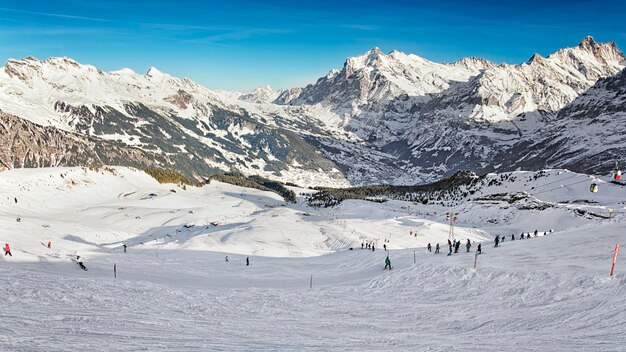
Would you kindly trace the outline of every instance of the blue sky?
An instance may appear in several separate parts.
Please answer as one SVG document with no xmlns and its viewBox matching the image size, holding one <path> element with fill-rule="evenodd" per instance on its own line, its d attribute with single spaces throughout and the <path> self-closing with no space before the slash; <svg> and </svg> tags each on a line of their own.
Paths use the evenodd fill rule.
<svg viewBox="0 0 626 352">
<path fill-rule="evenodd" d="M 562 47 L 577 45 L 587 34 L 599 41 L 615 41 L 623 50 L 626 43 L 626 1 L 543 1 L 493 0 L 472 2 L 456 0 L 424 2 L 418 1 L 281 1 L 228 0 L 220 1 L 190 1 L 180 0 L 132 1 L 112 0 L 0 1 L 0 60 L 33 56 L 42 59 L 53 56 L 67 56 L 107 71 L 127 67 L 143 74 L 151 65 L 176 76 L 188 77 L 210 88 L 247 91 L 257 86 L 271 84 L 275 89 L 310 84 L 331 69 L 341 67 L 346 57 L 360 54 L 378 45 L 385 53 L 394 49 L 417 54 L 433 61 L 447 62 L 468 56 L 479 56 L 498 62 L 521 63 L 535 52 L 546 55 Z"/>
</svg>

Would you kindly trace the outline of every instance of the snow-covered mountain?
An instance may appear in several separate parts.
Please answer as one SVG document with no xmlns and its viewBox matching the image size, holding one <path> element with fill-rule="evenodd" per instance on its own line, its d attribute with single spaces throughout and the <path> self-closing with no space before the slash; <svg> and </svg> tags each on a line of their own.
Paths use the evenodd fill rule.
<svg viewBox="0 0 626 352">
<path fill-rule="evenodd" d="M 626 64 L 623 53 L 612 43 L 597 43 L 588 36 L 576 47 L 562 49 L 546 57 L 534 54 L 528 62 L 518 65 L 496 64 L 480 59 L 464 59 L 451 64 L 434 63 L 414 55 L 406 55 L 395 51 L 386 55 L 375 49 L 355 58 L 349 58 L 341 71 L 333 71 L 313 84 L 304 88 L 300 95 L 288 102 L 293 105 L 311 105 L 327 109 L 326 120 L 354 133 L 397 159 L 407 162 L 406 170 L 433 175 L 452 172 L 464 168 L 477 170 L 493 168 L 510 169 L 510 164 L 492 164 L 493 159 L 507 154 L 513 144 L 532 140 L 536 134 L 550 126 L 562 108 L 593 86 L 598 79 L 612 76 L 624 68 Z"/>
<path fill-rule="evenodd" d="M 598 172 L 607 172 L 613 169 L 615 161 L 624 161 L 626 146 L 626 132 L 623 127 L 626 123 L 626 68 L 616 75 L 607 78 L 601 79 L 592 87 L 561 109 L 548 126 L 538 133 L 532 141 L 524 141 L 513 146 L 507 160 L 500 161 L 520 168 L 531 169 L 544 166 L 591 170 Z"/>
<path fill-rule="evenodd" d="M 251 117 L 249 113 L 236 105 L 226 103 L 215 93 L 188 79 L 174 78 L 151 67 L 144 76 L 127 69 L 111 72 L 104 72 L 92 66 L 80 64 L 68 58 L 54 58 L 42 61 L 30 57 L 22 60 L 9 60 L 0 74 L 0 109 L 40 125 L 78 133 L 103 140 L 117 141 L 159 155 L 162 166 L 173 167 L 186 173 L 200 176 L 219 169 L 228 170 L 235 168 L 245 172 L 265 175 L 307 184 L 317 180 L 322 184 L 344 184 L 344 178 L 331 162 L 318 155 L 317 151 L 297 134 L 277 126 L 269 119 Z"/>
<path fill-rule="evenodd" d="M 109 72 L 65 58 L 9 60 L 0 74 L 0 110 L 40 125 L 77 133 L 99 140 L 108 140 L 158 156 L 156 164 L 176 168 L 188 174 L 198 176 L 218 170 L 236 170 L 308 185 L 335 185 L 373 183 L 414 183 L 433 180 L 461 169 L 507 171 L 521 166 L 536 169 L 554 165 L 571 167 L 579 171 L 596 172 L 593 165 L 572 160 L 571 154 L 582 148 L 601 153 L 607 130 L 618 128 L 611 116 L 625 107 L 620 101 L 624 81 L 616 78 L 614 83 L 594 86 L 598 80 L 610 79 L 626 67 L 625 55 L 612 43 L 597 43 L 588 36 L 578 46 L 562 49 L 546 57 L 534 53 L 528 62 L 517 65 L 497 64 L 478 58 L 467 58 L 451 63 L 436 63 L 415 55 L 394 51 L 384 55 L 377 47 L 360 56 L 348 58 L 341 70 L 333 70 L 307 87 L 275 91 L 270 86 L 258 88 L 247 94 L 212 91 L 186 78 L 180 79 L 151 68 L 144 75 L 125 69 Z M 594 118 L 589 124 L 599 127 L 581 130 L 575 123 L 593 106 L 614 108 L 601 108 L 610 128 L 602 129 Z M 535 157 L 549 149 L 533 148 L 533 155 L 522 154 L 530 146 L 559 139 L 559 147 L 552 147 L 550 157 Z M 570 132 L 584 136 L 576 142 L 563 142 Z M 606 160 L 624 155 L 616 149 Z"/>
<path fill-rule="evenodd" d="M 255 103 L 270 103 L 277 99 L 283 91 L 275 91 L 269 86 L 259 87 L 247 94 L 244 94 L 238 97 L 239 100 Z"/>
</svg>

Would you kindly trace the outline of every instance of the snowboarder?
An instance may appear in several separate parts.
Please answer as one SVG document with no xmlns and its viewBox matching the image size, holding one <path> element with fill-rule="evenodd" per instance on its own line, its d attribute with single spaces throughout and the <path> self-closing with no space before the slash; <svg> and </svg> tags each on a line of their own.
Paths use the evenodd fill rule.
<svg viewBox="0 0 626 352">
<path fill-rule="evenodd" d="M 461 240 L 457 241 L 456 240 L 455 249 L 454 253 L 458 253 L 458 251 L 460 247 L 460 241 Z"/>
<path fill-rule="evenodd" d="M 123 249 L 124 253 L 127 253 L 127 244 L 124 243 L 123 245 Z"/>
<path fill-rule="evenodd" d="M 430 253 L 432 248 L 431 246 L 431 243 L 428 243 L 427 245 L 427 249 Z"/>
<path fill-rule="evenodd" d="M 47 248 L 49 248 L 50 250 L 51 246 L 51 242 L 50 240 L 47 244 Z"/>
<path fill-rule="evenodd" d="M 247 257 L 246 260 L 246 266 L 249 266 L 249 257 Z"/>
<path fill-rule="evenodd" d="M 435 254 L 438 254 L 440 250 L 439 242 L 438 244 L 437 242 L 435 249 Z"/>
<path fill-rule="evenodd" d="M 8 255 L 12 257 L 12 255 L 9 244 L 7 243 L 5 243 L 5 247 L 4 248 L 5 252 L 5 256 Z"/>
<path fill-rule="evenodd" d="M 467 252 L 470 252 L 471 244 L 470 240 L 468 238 L 466 245 Z"/>
<path fill-rule="evenodd" d="M 387 251 L 387 247 L 385 243 L 383 246 L 383 247 L 385 251 Z"/>
<path fill-rule="evenodd" d="M 228 256 L 225 256 L 225 262 L 229 262 L 229 260 Z"/>
<path fill-rule="evenodd" d="M 391 263 L 388 255 L 385 260 L 385 266 L 384 270 L 388 268 L 389 268 L 390 271 L 391 269 Z"/>
<path fill-rule="evenodd" d="M 482 254 L 481 246 L 480 242 L 477 247 L 477 252 L 478 254 Z"/>
<path fill-rule="evenodd" d="M 495 243 L 494 247 L 498 247 L 499 245 L 499 239 L 500 241 L 499 235 L 497 235 L 494 241 Z"/>
<path fill-rule="evenodd" d="M 79 265 L 79 267 L 85 271 L 87 271 L 87 269 L 83 263 L 80 256 L 77 256 L 76 260 L 78 265 Z"/>
</svg>

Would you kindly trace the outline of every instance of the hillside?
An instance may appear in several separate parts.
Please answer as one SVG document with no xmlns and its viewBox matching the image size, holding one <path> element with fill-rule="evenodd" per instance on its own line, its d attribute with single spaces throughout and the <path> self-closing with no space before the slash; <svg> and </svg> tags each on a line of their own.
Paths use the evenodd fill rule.
<svg viewBox="0 0 626 352">
<path fill-rule="evenodd" d="M 301 195 L 296 204 L 285 203 L 277 194 L 215 182 L 200 188 L 160 184 L 142 171 L 124 168 L 109 168 L 98 171 L 81 168 L 17 169 L 0 173 L 0 222 L 2 243 L 10 243 L 13 255 L 0 258 L 0 272 L 4 280 L 0 294 L 8 308 L 0 322 L 2 350 L 74 350 L 78 348 L 96 351 L 165 350 L 377 350 L 398 349 L 417 350 L 500 351 L 504 349 L 531 351 L 619 351 L 626 341 L 620 329 L 626 318 L 622 301 L 626 284 L 620 259 L 614 279 L 608 277 L 613 246 L 622 239 L 626 189 L 600 180 L 600 192 L 589 193 L 590 176 L 559 170 L 491 174 L 474 183 L 474 194 L 458 198 L 454 204 L 436 205 L 389 200 L 383 204 L 351 199 L 333 208 L 310 208 Z M 472 253 L 431 254 L 424 247 L 427 242 L 443 244 L 450 236 L 444 214 L 452 208 L 458 215 L 454 238 L 472 241 Z M 540 236 L 519 240 L 519 233 L 537 229 Z M 491 245 L 494 235 L 507 236 L 499 249 Z M 79 254 L 89 271 L 81 271 L 72 260 Z M 474 270 L 474 251 L 479 242 L 483 249 Z M 359 248 L 363 240 L 375 244 L 375 252 Z M 391 256 L 392 271 L 382 270 L 386 255 Z M 611 221 L 605 216 L 609 207 L 615 210 Z M 293 188 L 299 195 L 315 191 Z"/>
</svg>

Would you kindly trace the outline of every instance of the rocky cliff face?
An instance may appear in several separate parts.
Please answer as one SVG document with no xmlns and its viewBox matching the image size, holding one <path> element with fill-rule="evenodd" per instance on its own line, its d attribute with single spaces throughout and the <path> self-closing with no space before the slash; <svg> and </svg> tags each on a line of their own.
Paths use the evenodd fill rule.
<svg viewBox="0 0 626 352">
<path fill-rule="evenodd" d="M 135 148 L 130 148 L 122 144 L 90 138 L 79 134 L 63 131 L 50 126 L 46 127 L 37 125 L 29 121 L 0 111 L 0 170 L 29 167 L 86 166 L 120 165 L 137 167 L 141 168 L 158 165 L 159 157 Z"/>
</svg>

